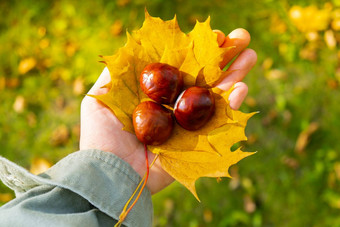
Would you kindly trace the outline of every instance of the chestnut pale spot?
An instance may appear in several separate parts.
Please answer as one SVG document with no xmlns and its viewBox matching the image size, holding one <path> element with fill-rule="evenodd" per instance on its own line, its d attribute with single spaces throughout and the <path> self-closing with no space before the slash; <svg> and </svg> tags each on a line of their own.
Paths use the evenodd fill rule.
<svg viewBox="0 0 340 227">
<path fill-rule="evenodd" d="M 174 113 L 177 123 L 186 129 L 191 131 L 196 130 L 204 126 L 209 120 L 212 116 L 214 112 L 215 106 L 215 101 L 211 91 L 205 88 L 199 87 L 190 87 L 182 93 L 176 102 L 174 109 Z"/>
<path fill-rule="evenodd" d="M 141 88 L 146 95 L 150 98 L 154 100 L 159 103 L 169 104 L 174 102 L 181 91 L 183 86 L 183 80 L 182 75 L 178 69 L 174 67 L 167 64 L 161 63 L 151 63 L 145 67 L 141 74 L 140 78 L 140 82 Z"/>
<path fill-rule="evenodd" d="M 139 140 L 143 143 L 149 145 L 159 145 L 165 142 L 170 136 L 172 132 L 173 128 L 173 121 L 171 112 L 159 104 L 151 101 L 147 101 L 139 104 L 135 109 L 133 113 L 133 124 L 136 135 Z"/>
</svg>

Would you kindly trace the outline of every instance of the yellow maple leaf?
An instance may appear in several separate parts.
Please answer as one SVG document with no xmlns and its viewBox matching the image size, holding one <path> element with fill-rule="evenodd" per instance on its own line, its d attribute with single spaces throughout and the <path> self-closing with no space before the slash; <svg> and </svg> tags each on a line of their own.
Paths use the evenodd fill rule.
<svg viewBox="0 0 340 227">
<path fill-rule="evenodd" d="M 248 120 L 254 113 L 248 114 L 232 110 L 229 106 L 228 98 L 231 91 L 225 92 L 212 87 L 229 74 L 221 69 L 220 64 L 230 48 L 220 48 L 217 42 L 217 36 L 210 27 L 210 17 L 204 22 L 198 22 L 190 33 L 186 34 L 181 31 L 175 16 L 172 20 L 164 21 L 159 18 L 152 17 L 146 12 L 143 27 L 131 34 L 127 33 L 127 43 L 112 56 L 104 56 L 103 59 L 111 73 L 111 82 L 104 87 L 110 88 L 108 94 L 93 96 L 102 102 L 111 109 L 124 126 L 124 130 L 134 133 L 132 121 L 132 113 L 137 105 L 148 98 L 142 91 L 139 84 L 140 74 L 146 65 L 155 62 L 166 63 L 178 68 L 184 75 L 184 83 L 185 87 L 197 85 L 212 88 L 215 99 L 215 113 L 213 118 L 201 129 L 194 131 L 188 131 L 176 124 L 170 138 L 160 146 L 148 146 L 150 151 L 158 155 L 163 168 L 167 172 L 191 191 L 198 200 L 195 188 L 195 181 L 201 177 L 230 177 L 228 170 L 230 166 L 253 153 L 241 151 L 239 147 L 235 152 L 229 149 L 236 143 L 247 139 L 244 130 Z"/>
</svg>

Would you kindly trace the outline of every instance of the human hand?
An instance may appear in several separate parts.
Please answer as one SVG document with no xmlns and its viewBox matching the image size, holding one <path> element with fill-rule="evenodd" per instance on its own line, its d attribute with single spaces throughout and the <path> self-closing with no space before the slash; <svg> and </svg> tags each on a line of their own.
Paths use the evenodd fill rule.
<svg viewBox="0 0 340 227">
<path fill-rule="evenodd" d="M 112 111 L 92 97 L 86 96 L 83 100 L 81 106 L 81 125 L 80 148 L 82 150 L 91 148 L 113 153 L 131 165 L 134 170 L 143 178 L 146 171 L 144 149 L 144 145 L 138 141 L 135 135 L 122 130 L 123 126 L 121 122 L 116 118 Z M 257 56 L 255 51 L 251 49 L 244 49 L 249 45 L 250 39 L 250 34 L 245 30 L 240 28 L 233 31 L 226 37 L 223 32 L 216 30 L 218 43 L 222 47 L 236 46 L 228 52 L 220 66 L 224 68 L 236 55 L 237 57 L 227 70 L 233 71 L 216 86 L 227 92 L 234 84 L 234 88 L 229 97 L 230 107 L 235 110 L 239 108 L 247 94 L 248 88 L 246 84 L 241 82 L 257 61 Z M 175 180 L 162 169 L 158 159 L 150 170 L 147 186 L 152 194 L 161 190 Z M 88 93 L 94 95 L 104 94 L 108 92 L 108 88 L 101 88 L 110 82 L 110 73 L 106 67 L 100 76 Z M 153 160 L 155 155 L 148 150 L 148 159 Z"/>
</svg>

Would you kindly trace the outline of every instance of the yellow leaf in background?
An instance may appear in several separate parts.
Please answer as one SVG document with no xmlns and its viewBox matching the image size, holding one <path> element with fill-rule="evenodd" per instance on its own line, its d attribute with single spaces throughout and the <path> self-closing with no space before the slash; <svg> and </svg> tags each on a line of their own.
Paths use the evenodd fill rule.
<svg viewBox="0 0 340 227">
<path fill-rule="evenodd" d="M 84 79 L 80 77 L 79 77 L 75 79 L 73 83 L 73 93 L 77 95 L 84 94 L 85 90 Z"/>
<path fill-rule="evenodd" d="M 286 23 L 282 20 L 278 14 L 274 13 L 273 12 L 270 18 L 271 23 L 270 24 L 270 31 L 277 34 L 284 34 L 286 32 L 287 28 L 287 27 Z"/>
<path fill-rule="evenodd" d="M 319 33 L 314 31 L 315 32 L 309 32 L 305 34 L 307 40 L 311 42 L 314 42 L 318 40 L 319 38 Z"/>
<path fill-rule="evenodd" d="M 335 49 L 336 47 L 337 42 L 335 36 L 334 32 L 331 30 L 327 30 L 324 35 L 324 39 L 329 49 Z"/>
<path fill-rule="evenodd" d="M 53 146 L 59 146 L 64 145 L 68 142 L 70 135 L 70 133 L 68 127 L 65 125 L 60 125 L 52 132 L 51 139 L 50 141 Z"/>
<path fill-rule="evenodd" d="M 112 25 L 110 28 L 110 31 L 113 36 L 117 36 L 121 34 L 123 29 L 123 25 L 121 21 L 120 20 L 116 20 Z"/>
<path fill-rule="evenodd" d="M 13 199 L 13 195 L 10 193 L 0 193 L 0 202 L 5 203 Z"/>
<path fill-rule="evenodd" d="M 46 49 L 50 44 L 50 43 L 49 39 L 46 38 L 42 39 L 39 43 L 39 47 L 42 49 Z"/>
<path fill-rule="evenodd" d="M 211 210 L 207 209 L 205 209 L 203 213 L 203 218 L 206 223 L 210 223 L 213 219 L 213 212 Z"/>
<path fill-rule="evenodd" d="M 37 32 L 40 37 L 44 37 L 46 35 L 46 31 L 47 31 L 45 27 L 39 27 L 38 30 L 38 32 Z"/>
<path fill-rule="evenodd" d="M 151 17 L 146 11 L 144 24 L 139 30 L 127 35 L 127 42 L 124 47 L 120 48 L 115 55 L 102 57 L 111 74 L 111 83 L 105 86 L 111 89 L 105 95 L 93 96 L 102 102 L 111 109 L 124 126 L 124 130 L 134 133 L 132 121 L 132 113 L 137 105 L 148 98 L 142 91 L 139 84 L 140 74 L 146 65 L 155 62 L 166 63 L 178 68 L 184 75 L 184 83 L 185 87 L 197 85 L 208 87 L 212 87 L 229 74 L 220 69 L 220 64 L 230 48 L 220 48 L 217 42 L 217 35 L 211 30 L 209 17 L 204 23 L 197 22 L 193 30 L 188 34 L 183 33 L 179 28 L 176 17 L 168 21 L 164 21 L 159 18 Z M 215 88 L 211 88 L 215 98 L 215 113 L 212 119 L 201 129 L 194 131 L 188 131 L 176 124 L 170 138 L 164 143 L 158 146 L 148 146 L 149 150 L 158 155 L 163 168 L 178 181 L 189 189 L 198 200 L 194 184 L 199 177 L 230 177 L 228 170 L 230 166 L 253 153 L 243 152 L 239 148 L 234 151 L 229 150 L 235 143 L 247 139 L 244 132 L 248 120 L 254 113 L 248 114 L 232 110 L 229 106 L 228 98 L 232 89 L 226 92 Z"/>
<path fill-rule="evenodd" d="M 25 98 L 23 96 L 19 95 L 20 96 L 17 96 L 13 104 L 13 109 L 16 111 L 14 112 L 21 113 L 24 111 L 25 105 L 26 101 L 25 103 Z"/>
<path fill-rule="evenodd" d="M 308 144 L 309 140 L 311 135 L 316 132 L 319 128 L 319 123 L 315 122 L 312 122 L 307 128 L 300 133 L 296 142 L 295 148 L 295 152 L 300 153 L 302 153 Z"/>
<path fill-rule="evenodd" d="M 52 164 L 48 161 L 46 159 L 40 158 L 34 158 L 31 164 L 30 171 L 31 173 L 37 175 L 44 172 L 52 166 Z"/>
<path fill-rule="evenodd" d="M 334 31 L 339 31 L 340 29 L 340 10 L 338 7 L 336 10 L 335 8 L 332 12 L 332 20 L 331 25 L 332 29 L 336 30 Z"/>
<path fill-rule="evenodd" d="M 25 74 L 36 66 L 37 62 L 35 58 L 31 57 L 30 58 L 26 58 L 20 61 L 19 65 L 18 70 L 20 74 Z"/>
<path fill-rule="evenodd" d="M 329 7 L 326 7 L 322 9 L 318 9 L 315 5 L 311 5 L 306 7 L 296 6 L 291 7 L 289 11 L 289 15 L 290 19 L 297 28 L 299 30 L 302 32 L 307 32 L 322 31 L 327 29 L 329 25 L 331 17 L 331 10 L 333 10 Z"/>
<path fill-rule="evenodd" d="M 2 76 L 0 78 L 0 91 L 2 91 L 6 86 L 6 78 Z"/>
<path fill-rule="evenodd" d="M 20 84 L 20 80 L 17 78 L 5 78 L 5 87 L 10 88 L 17 88 Z"/>
<path fill-rule="evenodd" d="M 331 24 L 331 26 L 333 30 L 338 31 L 340 30 L 340 19 L 338 18 L 336 19 L 334 19 Z"/>
<path fill-rule="evenodd" d="M 286 72 L 282 70 L 276 69 L 270 69 L 272 70 L 268 70 L 265 74 L 265 76 L 268 80 L 272 80 L 285 79 L 287 76 Z"/>
<path fill-rule="evenodd" d="M 67 43 L 64 49 L 66 54 L 68 57 L 72 57 L 76 52 L 78 50 L 78 46 L 77 44 L 73 42 L 68 42 L 70 43 Z"/>
<path fill-rule="evenodd" d="M 252 196 L 246 195 L 244 198 L 244 210 L 248 213 L 253 213 L 256 209 L 256 205 L 255 201 L 250 197 Z"/>
<path fill-rule="evenodd" d="M 127 5 L 130 1 L 131 0 L 117 0 L 117 4 L 118 6 L 123 7 Z"/>
</svg>

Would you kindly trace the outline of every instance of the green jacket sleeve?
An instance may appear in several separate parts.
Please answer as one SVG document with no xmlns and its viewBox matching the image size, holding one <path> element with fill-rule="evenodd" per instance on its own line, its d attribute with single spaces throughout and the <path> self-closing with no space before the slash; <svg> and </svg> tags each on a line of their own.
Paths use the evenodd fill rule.
<svg viewBox="0 0 340 227">
<path fill-rule="evenodd" d="M 87 150 L 73 153 L 63 159 L 44 173 L 37 176 L 29 173 L 28 171 L 4 158 L 0 157 L 0 178 L 3 183 L 15 191 L 17 197 L 0 208 L 0 226 L 46 226 L 50 227 L 57 226 L 73 226 L 114 226 L 124 206 L 141 180 L 140 176 L 131 168 L 131 166 L 113 154 L 97 150 Z M 123 223 L 126 226 L 152 226 L 153 210 L 150 192 L 145 187 L 140 198 Z"/>
</svg>

